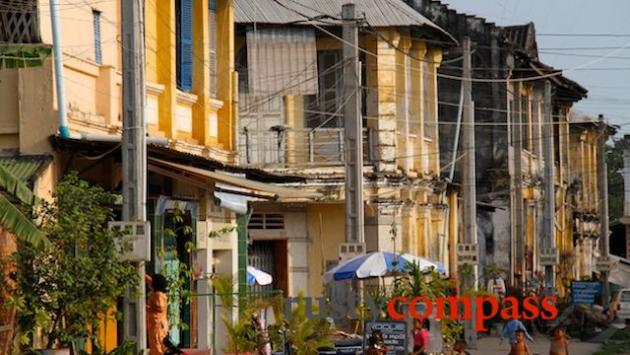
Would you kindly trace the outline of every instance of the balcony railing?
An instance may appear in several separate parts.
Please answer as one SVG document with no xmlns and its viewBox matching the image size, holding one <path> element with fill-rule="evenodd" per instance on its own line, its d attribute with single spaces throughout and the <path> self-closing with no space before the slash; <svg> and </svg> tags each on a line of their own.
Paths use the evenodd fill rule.
<svg viewBox="0 0 630 355">
<path fill-rule="evenodd" d="M 239 152 L 241 164 L 262 167 L 320 166 L 329 166 L 342 165 L 345 159 L 344 134 L 344 128 L 293 129 L 282 126 L 275 126 L 268 130 L 261 130 L 243 129 L 239 134 Z M 374 156 L 373 131 L 369 129 L 364 129 L 363 136 L 363 157 L 365 163 L 370 163 L 375 160 Z"/>
</svg>

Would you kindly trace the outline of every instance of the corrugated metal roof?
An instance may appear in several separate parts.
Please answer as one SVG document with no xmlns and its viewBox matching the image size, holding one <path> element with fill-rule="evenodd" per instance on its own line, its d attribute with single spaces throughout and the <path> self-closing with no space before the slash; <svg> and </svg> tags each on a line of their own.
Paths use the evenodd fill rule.
<svg viewBox="0 0 630 355">
<path fill-rule="evenodd" d="M 35 155 L 31 156 L 18 156 L 0 157 L 0 165 L 8 171 L 14 176 L 25 183 L 31 182 L 37 174 L 38 175 L 43 168 L 52 161 L 52 157 L 45 155 Z"/>
<path fill-rule="evenodd" d="M 309 18 L 321 17 L 323 15 L 330 17 L 323 20 L 322 27 L 327 23 L 334 25 L 341 24 L 337 19 L 341 18 L 342 5 L 346 4 L 350 0 L 235 0 L 235 23 L 277 24 L 288 24 L 304 22 Z M 357 16 L 366 19 L 370 26 L 377 27 L 410 26 L 424 26 L 437 31 L 443 36 L 456 43 L 452 36 L 402 1 L 398 0 L 355 0 Z"/>
</svg>

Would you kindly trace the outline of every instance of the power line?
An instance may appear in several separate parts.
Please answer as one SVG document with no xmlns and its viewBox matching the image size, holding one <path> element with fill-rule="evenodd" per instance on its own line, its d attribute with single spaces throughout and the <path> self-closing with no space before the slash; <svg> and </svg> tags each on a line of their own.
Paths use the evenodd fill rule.
<svg viewBox="0 0 630 355">
<path fill-rule="evenodd" d="M 441 73 L 437 73 L 437 76 L 446 79 L 462 81 L 465 80 L 469 80 L 473 82 L 498 83 L 512 83 L 532 81 L 553 77 L 560 76 L 565 72 L 575 71 L 589 66 L 607 58 L 608 57 L 622 50 L 630 47 L 630 43 L 629 43 L 618 48 L 591 61 L 563 71 L 559 71 L 541 75 L 531 77 L 517 78 L 494 79 L 478 78 L 473 78 L 469 79 L 458 76 L 445 74 Z M 311 18 L 299 12 L 284 4 L 279 0 L 273 0 L 274 2 L 287 9 L 305 18 L 307 23 L 311 25 L 330 36 L 340 41 L 345 43 L 344 39 L 325 29 L 316 23 L 313 18 Z M 361 47 L 357 46 L 358 50 L 368 55 L 373 56 L 378 58 L 378 55 Z M 417 60 L 417 58 L 411 57 L 412 59 Z"/>
<path fill-rule="evenodd" d="M 537 33 L 538 36 L 561 37 L 621 37 L 626 38 L 626 37 L 630 38 L 630 34 L 625 34 L 603 33 L 598 33 L 600 34 L 592 33 Z"/>
</svg>

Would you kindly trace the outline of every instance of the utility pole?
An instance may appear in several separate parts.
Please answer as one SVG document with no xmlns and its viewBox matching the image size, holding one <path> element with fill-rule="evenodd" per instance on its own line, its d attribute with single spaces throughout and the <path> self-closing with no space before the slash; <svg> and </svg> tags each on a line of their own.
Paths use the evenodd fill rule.
<svg viewBox="0 0 630 355">
<path fill-rule="evenodd" d="M 123 59 L 123 124 L 122 147 L 122 176 L 123 202 L 122 217 L 124 222 L 146 222 L 146 144 L 144 110 L 145 106 L 144 55 L 144 23 L 143 0 L 123 0 L 122 5 L 122 37 Z M 144 352 L 146 348 L 145 297 L 145 285 L 144 281 L 145 269 L 144 261 L 140 261 L 135 264 L 140 278 L 139 292 L 135 297 L 128 295 L 124 305 L 124 338 L 135 341 L 138 351 Z"/>
<path fill-rule="evenodd" d="M 514 153 L 513 162 L 514 169 L 513 173 L 514 177 L 514 193 L 511 195 L 514 196 L 514 232 L 516 263 L 515 272 L 519 275 L 516 281 L 516 285 L 521 291 L 524 287 L 525 269 L 524 242 L 523 208 L 522 173 L 522 130 L 521 113 L 523 109 L 521 106 L 520 87 L 520 83 L 515 83 L 513 95 L 512 121 L 513 133 L 513 149 Z"/>
<path fill-rule="evenodd" d="M 342 6 L 343 32 L 343 55 L 344 59 L 343 74 L 345 104 L 343 109 L 344 115 L 344 139 L 345 161 L 345 186 L 346 242 L 353 243 L 364 243 L 363 180 L 362 120 L 360 113 L 360 97 L 359 93 L 360 69 L 358 46 L 358 31 L 355 13 L 355 4 L 349 3 Z"/>
<path fill-rule="evenodd" d="M 541 244 L 542 248 L 540 256 L 541 263 L 544 267 L 544 280 L 547 294 L 552 294 L 555 287 L 554 267 L 557 263 L 557 254 L 555 246 L 555 169 L 554 155 L 553 124 L 551 102 L 551 83 L 546 80 L 544 85 L 543 144 L 544 178 L 543 232 Z"/>
<path fill-rule="evenodd" d="M 476 204 L 476 171 L 475 148 L 475 131 L 474 104 L 472 100 L 471 59 L 471 42 L 469 37 L 465 37 L 462 42 L 463 48 L 463 128 L 462 147 L 464 152 L 462 181 L 463 185 L 462 191 L 463 207 L 463 221 L 464 225 L 462 243 L 458 246 L 459 264 L 468 264 L 473 272 L 465 272 L 461 277 L 461 293 L 477 289 L 476 283 L 478 271 L 477 229 L 476 220 L 477 215 Z M 473 316 L 471 320 L 466 320 L 464 326 L 464 336 L 466 341 L 472 348 L 476 348 L 477 340 L 476 332 L 474 328 L 474 322 L 476 311 L 473 300 Z"/>
<path fill-rule="evenodd" d="M 597 158 L 598 191 L 600 227 L 600 238 L 599 242 L 600 248 L 600 257 L 597 263 L 597 268 L 599 269 L 603 287 L 602 292 L 603 306 L 607 308 L 610 294 L 608 276 L 611 264 L 609 254 L 609 235 L 608 194 L 607 168 L 606 155 L 606 143 L 608 139 L 608 128 L 603 115 L 599 114 L 599 121 L 600 128 L 599 137 L 599 144 Z"/>
</svg>

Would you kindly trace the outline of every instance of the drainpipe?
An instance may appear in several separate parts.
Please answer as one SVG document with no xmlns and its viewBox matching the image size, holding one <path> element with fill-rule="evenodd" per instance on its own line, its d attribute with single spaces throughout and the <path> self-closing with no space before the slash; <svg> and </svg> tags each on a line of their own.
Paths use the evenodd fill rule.
<svg viewBox="0 0 630 355">
<path fill-rule="evenodd" d="M 100 142 L 121 142 L 123 136 L 112 134 L 98 134 L 84 133 L 80 133 L 72 132 L 68 138 L 71 138 L 85 141 Z M 167 146 L 169 143 L 169 139 L 162 137 L 154 137 L 148 136 L 145 143 L 154 145 Z"/>
<path fill-rule="evenodd" d="M 58 14 L 58 0 L 50 0 L 51 23 L 52 27 L 53 45 L 53 51 L 55 70 L 55 78 L 57 101 L 59 120 L 59 133 L 62 138 L 67 138 L 70 136 L 70 132 L 68 128 L 66 108 L 65 90 L 63 82 L 63 58 L 60 34 L 60 28 Z"/>
</svg>

